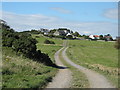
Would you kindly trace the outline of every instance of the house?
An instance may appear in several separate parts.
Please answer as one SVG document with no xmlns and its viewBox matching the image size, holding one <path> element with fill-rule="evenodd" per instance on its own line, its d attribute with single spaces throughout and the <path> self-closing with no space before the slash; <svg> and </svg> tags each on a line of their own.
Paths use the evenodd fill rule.
<svg viewBox="0 0 120 90">
<path fill-rule="evenodd" d="M 56 30 L 53 35 L 58 36 L 65 36 L 67 34 L 62 30 Z"/>
<path fill-rule="evenodd" d="M 105 35 L 104 37 L 105 41 L 112 41 L 113 40 L 112 36 L 108 35 Z"/>
<path fill-rule="evenodd" d="M 56 36 L 65 36 L 69 33 L 71 33 L 69 29 L 65 28 L 60 28 L 58 29 L 54 32 L 55 37 Z"/>
<path fill-rule="evenodd" d="M 45 35 L 48 35 L 50 31 L 47 29 L 45 29 L 41 28 L 40 31 L 41 32 Z"/>
<path fill-rule="evenodd" d="M 101 39 L 100 38 L 100 36 L 98 35 L 89 35 L 89 38 L 93 40 Z"/>
<path fill-rule="evenodd" d="M 66 36 L 73 35 L 71 33 L 67 33 Z"/>
<path fill-rule="evenodd" d="M 95 35 L 89 35 L 90 40 L 91 39 L 95 39 L 94 36 Z"/>
<path fill-rule="evenodd" d="M 94 39 L 100 39 L 99 35 L 94 35 Z"/>
<path fill-rule="evenodd" d="M 7 23 L 3 20 L 0 19 L 0 24 L 2 24 L 6 25 Z"/>
</svg>

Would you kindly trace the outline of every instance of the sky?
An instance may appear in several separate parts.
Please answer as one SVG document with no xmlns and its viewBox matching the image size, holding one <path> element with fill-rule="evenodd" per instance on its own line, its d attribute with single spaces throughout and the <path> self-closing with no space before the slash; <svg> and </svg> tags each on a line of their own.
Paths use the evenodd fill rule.
<svg viewBox="0 0 120 90">
<path fill-rule="evenodd" d="M 84 34 L 88 35 L 92 34 L 101 35 L 110 34 L 114 37 L 118 36 L 118 3 L 116 2 L 2 2 L 2 11 L 0 11 L 1 14 L 2 12 L 2 19 L 6 21 L 11 27 L 17 31 L 22 31 L 34 29 L 46 28 L 47 29 L 60 28 L 64 27 L 74 31 L 78 31 L 80 34 Z"/>
</svg>

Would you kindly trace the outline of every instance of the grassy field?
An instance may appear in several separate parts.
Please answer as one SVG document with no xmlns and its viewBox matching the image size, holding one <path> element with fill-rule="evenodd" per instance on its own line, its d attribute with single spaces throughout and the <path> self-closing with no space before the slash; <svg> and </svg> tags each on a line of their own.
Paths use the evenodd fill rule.
<svg viewBox="0 0 120 90">
<path fill-rule="evenodd" d="M 54 57 L 55 52 L 59 50 L 62 46 L 63 42 L 61 39 L 55 39 L 44 37 L 40 35 L 33 35 L 34 39 L 35 37 L 38 42 L 37 45 L 37 49 L 41 50 L 42 52 L 48 54 L 52 60 L 54 62 L 55 62 Z M 44 44 L 44 41 L 47 39 L 55 42 L 55 44 Z M 37 37 L 36 38 L 36 36 L 37 36 Z"/>
<path fill-rule="evenodd" d="M 3 60 L 2 64 L 3 62 L 2 68 L 3 80 L 2 84 L 3 86 L 1 87 L 8 88 L 34 88 L 45 87 L 48 82 L 51 81 L 52 77 L 56 75 L 57 69 L 55 68 L 46 66 L 41 63 L 36 62 L 27 58 L 25 58 L 22 56 L 17 56 L 15 52 L 14 51 L 13 52 L 11 48 L 7 48 L 3 47 L 3 53 L 2 51 L 3 56 L 1 57 L 3 57 L 2 62 Z M 53 45 L 46 45 L 43 43 L 46 38 L 46 37 L 41 36 L 36 38 L 36 36 L 38 36 L 39 35 L 34 35 L 32 36 L 38 40 L 37 49 L 40 49 L 42 53 L 43 52 L 49 55 L 52 60 L 54 61 L 54 54 L 57 50 L 61 48 L 62 42 L 61 40 L 53 39 L 49 39 L 55 42 L 57 44 Z"/>
<path fill-rule="evenodd" d="M 114 48 L 114 42 L 106 42 L 94 41 L 74 40 L 69 40 L 68 43 L 69 43 L 69 47 L 67 51 L 67 54 L 71 60 L 77 64 L 87 67 L 87 68 L 95 70 L 99 72 L 100 73 L 104 74 L 107 78 L 113 82 L 113 84 L 117 86 L 118 82 L 118 50 Z"/>
<path fill-rule="evenodd" d="M 81 71 L 77 69 L 70 65 L 63 59 L 62 55 L 62 51 L 61 50 L 59 57 L 60 55 L 60 59 L 65 66 L 66 66 L 71 70 L 72 74 L 72 81 L 70 86 L 72 86 L 69 88 L 89 88 L 89 83 L 87 79 L 87 78 L 84 73 L 80 72 Z"/>
</svg>

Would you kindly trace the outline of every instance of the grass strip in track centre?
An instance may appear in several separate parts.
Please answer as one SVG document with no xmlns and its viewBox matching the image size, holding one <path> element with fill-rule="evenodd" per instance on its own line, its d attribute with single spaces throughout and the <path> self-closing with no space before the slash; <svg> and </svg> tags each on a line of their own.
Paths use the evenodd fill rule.
<svg viewBox="0 0 120 90">
<path fill-rule="evenodd" d="M 62 51 L 63 51 L 62 49 L 59 55 L 59 57 L 63 64 L 69 68 L 71 70 L 72 74 L 72 79 L 70 88 L 89 88 L 89 83 L 87 79 L 87 78 L 84 73 L 83 73 L 79 70 L 70 65 L 64 60 L 62 56 Z"/>
</svg>

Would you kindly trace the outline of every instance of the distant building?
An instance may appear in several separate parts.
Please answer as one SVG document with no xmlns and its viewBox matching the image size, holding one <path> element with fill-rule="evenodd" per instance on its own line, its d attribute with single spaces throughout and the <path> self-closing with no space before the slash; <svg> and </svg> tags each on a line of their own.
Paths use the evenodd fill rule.
<svg viewBox="0 0 120 90">
<path fill-rule="evenodd" d="M 65 36 L 67 34 L 62 30 L 56 30 L 54 34 L 56 36 Z"/>
<path fill-rule="evenodd" d="M 56 36 L 66 36 L 69 32 L 70 34 L 70 30 L 66 28 L 60 28 L 58 29 L 54 32 L 55 37 Z"/>
<path fill-rule="evenodd" d="M 94 36 L 95 35 L 90 35 L 89 38 L 91 39 L 95 39 Z"/>
<path fill-rule="evenodd" d="M 7 23 L 3 20 L 0 19 L 0 24 L 2 24 L 6 25 Z"/>
<path fill-rule="evenodd" d="M 48 35 L 50 31 L 47 29 L 41 28 L 40 31 L 41 32 L 45 35 Z"/>
<path fill-rule="evenodd" d="M 99 35 L 94 35 L 94 39 L 100 39 Z"/>
<path fill-rule="evenodd" d="M 104 37 L 105 41 L 112 41 L 112 39 L 113 41 L 112 36 L 105 35 Z"/>
<path fill-rule="evenodd" d="M 89 38 L 92 39 L 97 39 L 95 40 L 100 39 L 100 36 L 98 35 L 89 35 Z"/>
<path fill-rule="evenodd" d="M 47 29 L 41 28 L 40 31 L 43 32 L 49 32 L 49 30 Z"/>
<path fill-rule="evenodd" d="M 71 33 L 67 33 L 66 37 L 67 36 L 72 35 Z"/>
</svg>

